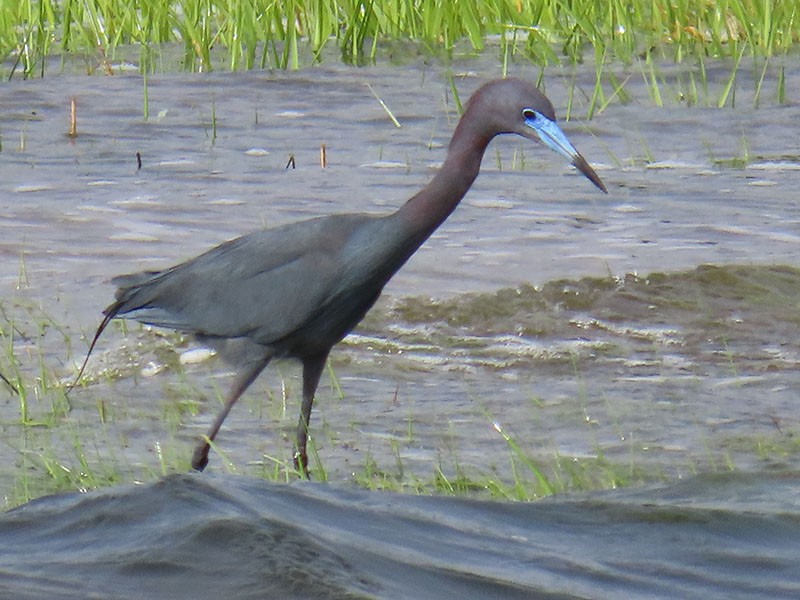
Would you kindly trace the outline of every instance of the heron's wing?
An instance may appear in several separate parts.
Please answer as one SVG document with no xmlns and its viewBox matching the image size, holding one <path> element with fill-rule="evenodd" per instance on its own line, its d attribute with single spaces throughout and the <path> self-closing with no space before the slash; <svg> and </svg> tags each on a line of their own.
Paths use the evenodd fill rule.
<svg viewBox="0 0 800 600">
<path fill-rule="evenodd" d="M 265 344 L 286 336 L 312 319 L 338 284 L 341 253 L 353 231 L 375 218 L 359 215 L 346 215 L 321 218 L 249 234 L 221 245 L 185 263 L 164 271 L 140 273 L 116 278 L 112 281 L 118 286 L 117 301 L 105 311 L 110 316 L 124 315 L 145 323 L 213 337 L 248 337 Z"/>
</svg>

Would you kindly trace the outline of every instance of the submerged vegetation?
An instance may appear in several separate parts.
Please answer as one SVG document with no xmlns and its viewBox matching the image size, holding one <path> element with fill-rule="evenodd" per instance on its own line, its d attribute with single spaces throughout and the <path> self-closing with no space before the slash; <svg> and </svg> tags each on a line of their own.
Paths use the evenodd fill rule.
<svg viewBox="0 0 800 600">
<path fill-rule="evenodd" d="M 336 356 L 320 398 L 323 404 L 339 404 L 350 386 L 339 386 L 338 372 L 357 378 L 360 370 L 374 375 L 375 363 L 390 362 L 398 372 L 430 377 L 426 356 L 437 355 L 436 370 L 476 371 L 498 388 L 499 401 L 490 409 L 487 397 L 469 400 L 463 423 L 448 426 L 446 417 L 429 423 L 431 414 L 416 415 L 410 406 L 405 419 L 390 415 L 389 429 L 373 436 L 361 429 L 371 420 L 351 398 L 353 424 L 329 424 L 324 416 L 314 425 L 310 457 L 314 479 L 349 480 L 366 488 L 526 500 L 569 491 L 614 488 L 656 482 L 692 473 L 729 471 L 743 464 L 796 465 L 800 459 L 798 421 L 777 401 L 747 403 L 747 394 L 760 394 L 758 384 L 784 386 L 796 366 L 800 271 L 790 267 L 706 266 L 680 273 L 554 281 L 539 288 L 525 287 L 440 301 L 406 298 L 376 310 Z M 200 409 L 211 411 L 223 394 L 216 386 L 202 388 L 204 377 L 186 376 L 180 359 L 188 340 L 146 329 L 117 336 L 125 343 L 98 357 L 79 397 L 66 396 L 64 369 L 45 364 L 52 345 L 64 346 L 64 331 L 42 309 L 24 302 L 0 303 L 0 369 L 20 393 L 0 391 L 4 404 L 2 429 L 5 461 L 0 469 L 2 504 L 8 508 L 49 492 L 92 489 L 124 482 L 151 481 L 169 473 L 187 472 L 196 430 L 190 427 Z M 280 365 L 265 402 L 263 389 L 242 399 L 255 430 L 244 441 L 234 432 L 214 451 L 217 468 L 279 481 L 295 481 L 289 432 L 293 430 L 298 395 L 297 380 L 283 375 Z M 663 447 L 645 431 L 635 440 L 635 412 L 666 411 L 659 419 L 678 419 L 667 439 L 680 439 L 681 413 L 694 404 L 693 392 L 741 388 L 728 406 L 725 396 L 703 397 L 703 404 L 720 402 L 723 429 L 743 405 L 754 421 L 716 433 L 712 422 L 700 423 L 693 448 Z M 588 448 L 575 453 L 545 446 L 521 432 L 522 424 L 507 420 L 501 382 L 510 375 L 518 388 L 524 372 L 534 379 L 538 391 L 548 378 L 558 382 L 556 394 L 530 399 L 526 420 L 544 435 L 552 425 L 581 438 Z M 669 382 L 646 407 L 616 386 L 613 399 L 597 383 L 610 375 L 651 386 L 654 378 Z M 144 407 L 129 390 L 137 380 L 162 371 L 163 399 Z M 451 441 L 477 432 L 484 434 L 479 459 L 463 453 L 472 447 Z M 402 400 L 388 399 L 389 406 L 405 411 Z M 380 410 L 379 396 L 364 401 Z M 427 448 L 421 461 L 415 458 L 420 447 Z M 707 377 L 710 385 L 702 389 L 697 382 Z"/>
<path fill-rule="evenodd" d="M 214 52 L 224 49 L 223 65 L 232 70 L 270 67 L 298 69 L 308 56 L 318 61 L 326 49 L 335 46 L 345 62 L 357 64 L 374 60 L 382 45 L 400 40 L 413 41 L 431 53 L 449 54 L 466 43 L 472 51 L 483 51 L 488 39 L 497 39 L 503 61 L 519 56 L 547 65 L 582 61 L 588 53 L 599 64 L 609 61 L 629 62 L 635 59 L 670 58 L 678 62 L 693 58 L 727 57 L 739 62 L 744 56 L 769 57 L 785 54 L 800 38 L 800 2 L 796 0 L 729 0 L 710 2 L 655 0 L 650 2 L 610 0 L 488 0 L 480 2 L 425 0 L 394 0 L 375 2 L 356 0 L 292 0 L 280 3 L 269 0 L 138 0 L 13 0 L 0 3 L 0 59 L 11 62 L 8 77 L 21 72 L 25 77 L 45 75 L 46 57 L 60 53 L 85 54 L 88 63 L 109 70 L 119 47 L 140 47 L 139 69 L 156 70 L 160 44 L 179 44 L 183 49 L 183 64 L 188 70 L 208 71 L 215 66 Z"/>
</svg>

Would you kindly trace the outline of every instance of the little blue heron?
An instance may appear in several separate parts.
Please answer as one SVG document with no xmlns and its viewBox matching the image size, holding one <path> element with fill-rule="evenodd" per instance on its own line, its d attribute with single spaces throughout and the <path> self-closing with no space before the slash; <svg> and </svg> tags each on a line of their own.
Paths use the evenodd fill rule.
<svg viewBox="0 0 800 600">
<path fill-rule="evenodd" d="M 607 192 L 603 182 L 557 126 L 553 106 L 547 98 L 528 82 L 510 78 L 485 83 L 469 100 L 451 140 L 445 162 L 428 184 L 395 212 L 381 216 L 366 214 L 341 214 L 326 216 L 251 233 L 220 245 L 184 263 L 162 271 L 151 271 L 115 277 L 116 301 L 109 306 L 89 348 L 87 359 L 109 320 L 119 317 L 193 334 L 202 343 L 211 346 L 237 369 L 223 408 L 193 453 L 192 467 L 200 471 L 207 465 L 210 446 L 232 406 L 274 357 L 292 357 L 300 360 L 303 368 L 302 402 L 294 455 L 295 466 L 302 476 L 308 477 L 307 441 L 312 404 L 329 351 L 360 322 L 379 296 L 387 282 L 454 210 L 477 176 L 488 143 L 498 134 L 513 133 L 541 143 L 563 156 L 602 191 Z"/>
</svg>

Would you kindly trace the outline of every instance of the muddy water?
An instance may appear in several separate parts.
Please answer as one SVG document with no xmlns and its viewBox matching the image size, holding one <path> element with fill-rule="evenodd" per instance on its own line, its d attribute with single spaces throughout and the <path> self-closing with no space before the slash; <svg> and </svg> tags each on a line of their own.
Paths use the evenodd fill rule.
<svg viewBox="0 0 800 600">
<path fill-rule="evenodd" d="M 459 209 L 389 285 L 376 313 L 333 356 L 334 379 L 324 378 L 314 416 L 317 448 L 332 480 L 347 480 L 373 458 L 378 469 L 399 477 L 465 468 L 509 478 L 511 458 L 495 422 L 537 457 L 609 458 L 667 478 L 729 467 L 759 468 L 771 463 L 796 465 L 797 307 L 800 212 L 796 200 L 800 174 L 795 130 L 798 106 L 777 104 L 768 80 L 755 110 L 750 72 L 741 71 L 734 108 L 691 107 L 679 97 L 692 66 L 662 68 L 664 107 L 654 107 L 639 67 L 627 70 L 630 103 L 613 102 L 592 121 L 564 121 L 564 130 L 605 180 L 611 192 L 605 197 L 556 157 L 518 139 L 499 139 L 487 152 L 482 175 Z M 0 271 L 6 348 L 12 343 L 24 377 L 69 377 L 114 290 L 107 280 L 119 273 L 171 265 L 241 233 L 330 212 L 393 210 L 428 180 L 443 156 L 457 115 L 444 66 L 352 68 L 332 65 L 291 73 L 162 74 L 147 79 L 148 119 L 143 118 L 143 79 L 120 69 L 114 77 L 66 75 L 0 85 Z M 95 462 L 112 455 L 137 474 L 159 471 L 159 451 L 183 456 L 212 417 L 228 382 L 226 367 L 215 360 L 175 367 L 186 345 L 133 327 L 128 334 L 109 329 L 89 370 L 94 383 L 71 394 L 69 414 L 44 433 L 16 426 L 20 405 L 3 390 L 4 437 L 17 457 L 50 451 L 71 465 L 75 437 L 85 440 Z M 289 457 L 299 386 L 295 366 L 281 363 L 261 377 L 227 421 L 220 447 L 242 472 Z M 595 70 L 546 73 L 546 90 L 561 116 L 571 100 L 574 115 L 585 114 Z M 496 65 L 485 59 L 453 65 L 462 100 L 484 80 L 498 74 Z M 709 64 L 708 104 L 720 93 L 728 71 Z M 29 403 L 33 421 L 54 412 L 46 392 Z M 78 137 L 67 137 L 71 97 L 77 101 Z M 800 64 L 786 64 L 789 95 L 800 82 Z M 402 126 L 396 128 L 367 85 L 385 102 Z M 536 78 L 536 69 L 515 65 L 511 74 Z M 329 168 L 319 168 L 320 144 L 326 144 Z"/>
</svg>

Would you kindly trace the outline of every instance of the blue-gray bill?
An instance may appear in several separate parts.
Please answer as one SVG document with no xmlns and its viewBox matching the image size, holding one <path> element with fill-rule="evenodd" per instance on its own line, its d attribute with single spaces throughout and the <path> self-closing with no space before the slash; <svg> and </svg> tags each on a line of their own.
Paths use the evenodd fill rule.
<svg viewBox="0 0 800 600">
<path fill-rule="evenodd" d="M 602 181 L 593 169 L 571 143 L 555 121 L 533 110 L 528 109 L 525 113 L 525 124 L 535 132 L 539 140 L 549 148 L 568 159 L 576 168 L 603 192 L 607 194 L 607 189 Z"/>
<path fill-rule="evenodd" d="M 608 193 L 607 189 L 605 185 L 593 169 L 584 158 L 583 156 L 576 152 L 576 156 L 573 158 L 572 163 L 575 167 L 604 193 Z"/>
</svg>

